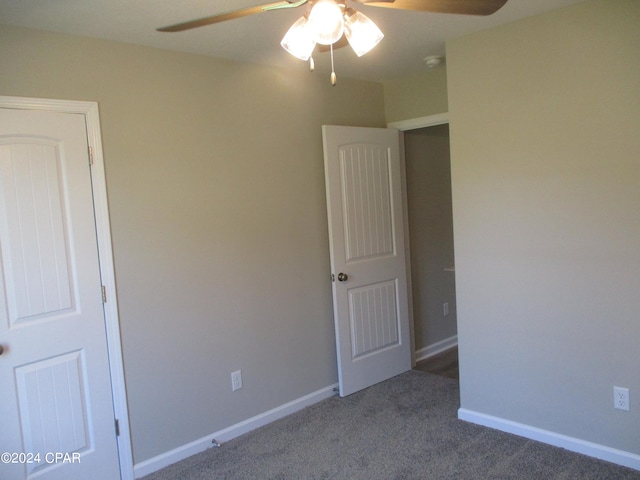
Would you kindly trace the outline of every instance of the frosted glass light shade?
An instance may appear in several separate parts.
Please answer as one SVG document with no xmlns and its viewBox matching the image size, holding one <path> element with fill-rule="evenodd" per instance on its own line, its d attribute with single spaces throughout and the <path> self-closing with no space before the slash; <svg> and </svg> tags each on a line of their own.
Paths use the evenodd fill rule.
<svg viewBox="0 0 640 480">
<path fill-rule="evenodd" d="M 312 32 L 314 40 L 318 43 L 324 45 L 329 45 L 335 43 L 344 34 L 344 23 L 342 9 L 332 0 L 319 0 L 312 8 L 309 17 L 309 26 Z"/>
<path fill-rule="evenodd" d="M 309 23 L 307 17 L 301 17 L 292 25 L 283 38 L 281 42 L 281 46 L 292 55 L 300 59 L 305 61 L 309 59 L 313 50 L 316 45 L 309 27 Z"/>
<path fill-rule="evenodd" d="M 381 41 L 384 35 L 374 22 L 370 20 L 367 16 L 356 10 L 348 9 L 345 22 L 345 35 L 350 45 L 356 54 L 360 57 L 369 51 Z"/>
</svg>

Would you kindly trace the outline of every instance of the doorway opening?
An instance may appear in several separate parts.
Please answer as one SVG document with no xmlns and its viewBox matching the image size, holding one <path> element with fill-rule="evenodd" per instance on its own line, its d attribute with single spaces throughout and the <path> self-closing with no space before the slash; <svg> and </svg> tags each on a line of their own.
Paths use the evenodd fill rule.
<svg viewBox="0 0 640 480">
<path fill-rule="evenodd" d="M 416 367 L 421 370 L 458 379 L 457 327 L 451 179 L 451 172 L 448 123 L 444 123 L 405 130 L 404 139 L 409 239 L 410 243 L 412 297 Z"/>
</svg>

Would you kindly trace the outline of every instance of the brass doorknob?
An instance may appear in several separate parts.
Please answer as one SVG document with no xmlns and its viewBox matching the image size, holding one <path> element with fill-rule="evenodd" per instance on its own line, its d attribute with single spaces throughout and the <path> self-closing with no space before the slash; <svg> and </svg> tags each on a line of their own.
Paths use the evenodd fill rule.
<svg viewBox="0 0 640 480">
<path fill-rule="evenodd" d="M 343 282 L 348 280 L 348 275 L 344 273 L 339 273 L 337 277 L 338 281 Z"/>
</svg>

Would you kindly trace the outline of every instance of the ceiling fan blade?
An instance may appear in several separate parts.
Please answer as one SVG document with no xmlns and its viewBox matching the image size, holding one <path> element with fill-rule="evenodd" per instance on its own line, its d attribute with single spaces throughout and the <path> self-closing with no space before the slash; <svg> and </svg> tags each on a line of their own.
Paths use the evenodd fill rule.
<svg viewBox="0 0 640 480">
<path fill-rule="evenodd" d="M 156 30 L 162 32 L 179 32 L 226 21 L 256 14 L 275 9 L 284 8 L 291 8 L 299 6 L 307 1 L 298 2 L 283 0 L 280 1 L 237 10 L 189 21 L 159 28 Z"/>
<path fill-rule="evenodd" d="M 460 14 L 486 16 L 494 13 L 506 4 L 507 0 L 394 0 L 353 0 L 353 1 L 371 6 L 418 11 L 438 13 Z"/>
</svg>

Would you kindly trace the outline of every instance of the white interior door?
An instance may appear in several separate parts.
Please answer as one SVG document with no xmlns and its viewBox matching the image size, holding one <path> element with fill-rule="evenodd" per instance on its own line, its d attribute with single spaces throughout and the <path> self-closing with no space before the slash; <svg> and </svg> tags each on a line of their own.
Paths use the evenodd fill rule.
<svg viewBox="0 0 640 480">
<path fill-rule="evenodd" d="M 323 126 L 324 153 L 334 306 L 340 395 L 345 396 L 411 369 L 411 356 L 400 164 L 399 135 L 398 130 L 354 127 Z"/>
<path fill-rule="evenodd" d="M 0 417 L 1 421 L 0 452 L 8 452 L 0 466 L 0 478 L 7 480 L 34 478 L 45 480 L 83 478 L 112 480 L 120 477 L 98 255 L 85 117 L 78 114 L 0 108 L 0 344 L 4 350 L 0 358 Z"/>
</svg>

